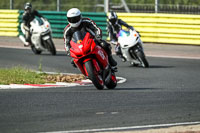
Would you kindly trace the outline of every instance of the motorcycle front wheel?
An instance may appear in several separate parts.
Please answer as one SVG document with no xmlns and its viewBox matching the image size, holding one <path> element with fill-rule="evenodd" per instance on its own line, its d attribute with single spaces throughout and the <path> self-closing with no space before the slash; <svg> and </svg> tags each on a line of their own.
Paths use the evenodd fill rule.
<svg viewBox="0 0 200 133">
<path fill-rule="evenodd" d="M 107 88 L 110 89 L 114 89 L 117 85 L 117 80 L 115 74 L 116 73 L 112 73 L 111 75 L 110 82 L 107 84 L 106 85 Z"/>
<path fill-rule="evenodd" d="M 51 38 L 47 40 L 46 40 L 48 47 L 48 49 L 52 55 L 56 55 L 56 49 L 54 44 Z"/>
<path fill-rule="evenodd" d="M 90 60 L 86 62 L 85 61 L 85 65 L 88 75 L 89 79 L 91 80 L 94 85 L 98 90 L 102 90 L 104 87 L 104 83 L 101 75 L 99 74 L 98 73 L 95 69 L 91 60 Z"/>
<path fill-rule="evenodd" d="M 31 47 L 31 51 L 32 50 L 34 54 L 41 54 L 42 51 L 41 50 L 37 50 L 33 44 Z"/>
<path fill-rule="evenodd" d="M 138 59 L 143 67 L 148 68 L 149 66 L 149 64 L 147 60 L 143 51 L 138 51 L 136 54 Z"/>
</svg>

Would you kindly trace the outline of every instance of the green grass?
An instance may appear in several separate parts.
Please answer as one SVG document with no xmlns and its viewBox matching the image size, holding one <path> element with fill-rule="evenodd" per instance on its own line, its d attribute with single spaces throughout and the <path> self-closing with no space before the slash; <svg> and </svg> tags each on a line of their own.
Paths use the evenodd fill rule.
<svg viewBox="0 0 200 133">
<path fill-rule="evenodd" d="M 27 84 L 25 83 L 32 84 L 44 84 L 46 81 L 45 76 L 46 78 L 46 74 L 42 73 L 37 73 L 29 69 L 24 68 L 20 67 L 15 67 L 11 68 L 0 68 L 0 84 L 8 85 L 9 84 Z"/>
</svg>

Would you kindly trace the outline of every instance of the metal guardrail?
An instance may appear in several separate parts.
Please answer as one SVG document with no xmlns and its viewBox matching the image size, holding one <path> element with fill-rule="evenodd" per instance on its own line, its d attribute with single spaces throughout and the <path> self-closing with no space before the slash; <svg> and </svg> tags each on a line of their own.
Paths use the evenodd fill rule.
<svg viewBox="0 0 200 133">
<path fill-rule="evenodd" d="M 0 36 L 17 36 L 20 34 L 22 34 L 20 27 L 20 25 L 22 21 L 22 15 L 24 11 L 14 10 L 0 10 Z M 44 17 L 48 19 L 51 24 L 52 29 L 53 33 L 53 37 L 59 38 L 63 38 L 63 33 L 64 29 L 68 24 L 66 16 L 66 12 L 48 11 L 39 11 Z M 107 29 L 106 31 L 107 23 L 107 17 L 105 13 L 101 12 L 102 13 L 88 12 L 84 12 L 82 13 L 83 17 L 87 17 L 91 18 L 102 30 L 104 40 L 105 39 L 107 38 Z"/>
<path fill-rule="evenodd" d="M 53 33 L 53 37 L 59 38 L 63 38 L 63 35 L 64 29 L 68 24 L 66 16 L 66 12 L 49 11 L 40 11 L 38 12 L 46 18 L 47 18 L 51 25 L 51 26 Z M 101 12 L 96 13 L 94 12 L 82 12 L 82 16 L 84 17 L 88 17 L 94 21 L 97 25 L 98 26 L 101 28 L 104 40 L 107 36 L 107 32 L 106 30 L 107 24 L 107 17 L 105 13 Z M 22 19 L 22 15 L 24 11 L 21 10 L 20 13 L 19 21 L 21 24 Z M 19 30 L 22 35 L 20 27 Z"/>
<path fill-rule="evenodd" d="M 17 36 L 18 34 L 18 24 L 19 26 L 18 19 L 19 15 L 18 10 L 0 10 L 0 36 Z"/>
<path fill-rule="evenodd" d="M 134 26 L 135 29 L 139 31 L 142 36 L 143 43 L 144 42 L 165 43 L 182 44 L 189 44 L 200 45 L 200 15 L 193 15 L 173 14 L 169 14 L 141 13 L 118 13 L 118 17 L 125 21 L 129 24 L 133 26 Z"/>
<path fill-rule="evenodd" d="M 142 36 L 142 40 L 145 42 L 164 43 L 183 44 L 187 44 L 200 45 L 200 15 L 192 15 L 176 14 L 142 13 L 118 13 L 119 18 L 123 19 L 127 23 L 135 27 L 135 29 L 139 31 Z M 23 11 L 15 10 L 0 10 L 0 36 L 18 36 L 20 32 L 20 24 L 22 17 Z M 50 22 L 52 27 L 53 33 L 53 37 L 62 38 L 63 36 L 63 31 L 66 25 L 67 25 L 66 12 L 46 11 L 40 11 L 41 14 L 47 18 Z M 85 12 L 84 11 L 83 16 L 93 19 L 102 30 L 104 39 L 108 38 L 107 37 L 107 33 L 106 28 L 107 24 L 106 22 L 107 16 L 105 13 Z"/>
</svg>

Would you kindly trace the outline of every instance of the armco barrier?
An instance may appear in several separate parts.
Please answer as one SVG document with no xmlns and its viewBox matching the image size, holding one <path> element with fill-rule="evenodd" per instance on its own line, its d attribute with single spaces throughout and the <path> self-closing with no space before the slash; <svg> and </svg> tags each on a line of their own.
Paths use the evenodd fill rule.
<svg viewBox="0 0 200 133">
<path fill-rule="evenodd" d="M 200 15 L 193 15 L 173 14 L 167 14 L 139 13 L 118 13 L 118 17 L 134 27 L 137 30 L 141 33 L 142 38 L 143 42 L 149 42 L 164 43 L 185 44 L 191 44 L 200 45 Z"/>
<path fill-rule="evenodd" d="M 17 36 L 18 34 L 18 24 L 19 26 L 18 19 L 19 15 L 18 10 L 0 10 L 0 36 Z"/>
<path fill-rule="evenodd" d="M 50 21 L 48 22 L 50 22 L 53 33 L 53 37 L 62 38 L 63 38 L 63 33 L 64 29 L 68 24 L 66 16 L 66 12 L 49 11 L 40 11 L 38 12 Z M 107 37 L 107 33 L 106 28 L 107 24 L 106 21 L 107 17 L 105 13 L 88 12 L 83 12 L 82 15 L 84 17 L 88 17 L 94 21 L 102 30 L 103 36 L 105 38 Z M 20 21 L 21 23 L 23 11 L 20 11 Z"/>
<path fill-rule="evenodd" d="M 194 15 L 172 14 L 166 14 L 144 13 L 118 13 L 118 17 L 120 18 L 129 24 L 133 26 L 141 33 L 143 42 L 169 43 L 178 44 L 191 44 L 200 45 L 200 15 Z M 0 36 L 18 36 L 21 30 L 19 26 L 22 20 L 22 15 L 23 11 L 15 10 L 0 10 Z M 63 36 L 63 31 L 66 25 L 67 25 L 66 12 L 46 11 L 38 11 L 50 21 L 52 27 L 53 33 L 53 37 L 62 38 Z M 107 17 L 105 13 L 87 12 L 83 12 L 83 17 L 88 17 L 95 21 L 98 26 L 102 29 L 104 39 L 107 38 L 107 34 L 106 27 L 107 26 L 106 21 Z"/>
</svg>

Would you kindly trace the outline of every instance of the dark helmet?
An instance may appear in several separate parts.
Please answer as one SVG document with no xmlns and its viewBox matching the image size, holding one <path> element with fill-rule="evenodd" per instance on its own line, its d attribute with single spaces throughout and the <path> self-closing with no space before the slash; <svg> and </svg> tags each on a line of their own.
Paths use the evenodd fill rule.
<svg viewBox="0 0 200 133">
<path fill-rule="evenodd" d="M 115 24 L 118 18 L 117 14 L 115 13 L 117 12 L 111 11 L 108 17 L 109 21 L 113 24 Z"/>
<path fill-rule="evenodd" d="M 24 5 L 24 9 L 27 11 L 28 9 L 30 11 L 32 8 L 32 4 L 28 2 Z"/>
</svg>

